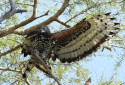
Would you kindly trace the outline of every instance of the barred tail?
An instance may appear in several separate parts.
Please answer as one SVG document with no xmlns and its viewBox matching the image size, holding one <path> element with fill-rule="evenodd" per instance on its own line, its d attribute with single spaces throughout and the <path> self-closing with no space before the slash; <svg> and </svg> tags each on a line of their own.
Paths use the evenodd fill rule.
<svg viewBox="0 0 125 85">
<path fill-rule="evenodd" d="M 39 62 L 31 60 L 30 60 L 27 65 L 27 67 L 24 72 L 22 76 L 24 77 L 22 78 L 26 78 L 28 74 L 32 69 L 34 66 L 46 75 L 46 76 L 51 77 L 47 70 L 43 65 L 39 64 Z M 48 65 L 50 71 L 51 71 L 51 67 Z"/>
</svg>

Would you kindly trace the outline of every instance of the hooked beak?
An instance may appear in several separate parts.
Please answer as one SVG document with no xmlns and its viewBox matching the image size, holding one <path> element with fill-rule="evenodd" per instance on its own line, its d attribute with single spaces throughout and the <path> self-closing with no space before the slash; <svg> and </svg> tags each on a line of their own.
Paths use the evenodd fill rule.
<svg viewBox="0 0 125 85">
<path fill-rule="evenodd" d="M 41 32 L 42 33 L 44 33 L 46 31 L 42 29 Z"/>
</svg>

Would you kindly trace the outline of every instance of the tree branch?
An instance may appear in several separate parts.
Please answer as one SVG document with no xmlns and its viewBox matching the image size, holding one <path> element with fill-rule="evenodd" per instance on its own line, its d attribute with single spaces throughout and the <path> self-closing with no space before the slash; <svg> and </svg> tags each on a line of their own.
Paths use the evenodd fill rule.
<svg viewBox="0 0 125 85">
<path fill-rule="evenodd" d="M 125 47 L 114 45 L 110 45 L 113 47 L 115 47 L 125 49 Z"/>
<path fill-rule="evenodd" d="M 17 46 L 5 52 L 0 54 L 0 56 L 3 56 L 7 54 L 12 52 L 21 47 L 21 45 L 17 45 Z"/>
<path fill-rule="evenodd" d="M 37 29 L 41 27 L 42 26 L 47 25 L 53 22 L 54 20 L 55 22 L 57 18 L 63 13 L 67 6 L 69 2 L 69 0 L 65 0 L 61 8 L 51 17 L 45 21 L 41 23 L 31 27 L 25 30 L 19 30 L 21 31 L 17 33 L 17 32 L 15 33 L 21 35 L 25 35 L 32 31 Z"/>
<path fill-rule="evenodd" d="M 0 37 L 6 36 L 7 35 L 13 33 L 15 29 L 16 29 L 27 24 L 33 21 L 33 20 L 38 19 L 34 17 L 31 17 L 28 19 L 27 20 L 23 21 L 20 23 L 13 26 L 12 27 L 8 27 L 8 28 L 0 30 Z M 20 9 L 14 10 L 14 11 L 12 11 L 12 12 L 16 11 L 17 13 L 21 11 Z M 36 2 L 37 0 L 35 0 L 34 5 L 36 5 Z M 33 13 L 33 15 L 32 16 L 34 16 L 35 13 Z M 34 10 L 37 8 L 34 8 Z M 24 10 L 22 10 L 23 12 Z M 36 11 L 33 11 L 36 12 Z M 36 7 L 36 6 L 35 6 Z"/>
<path fill-rule="evenodd" d="M 111 41 L 125 41 L 125 39 L 111 39 Z"/>
<path fill-rule="evenodd" d="M 7 35 L 13 33 L 21 35 L 25 35 L 34 30 L 35 30 L 44 25 L 47 25 L 51 23 L 56 20 L 57 17 L 58 19 L 58 15 L 59 16 L 63 13 L 69 2 L 69 0 L 65 0 L 62 6 L 57 12 L 56 14 L 51 17 L 47 20 L 41 23 L 31 27 L 25 30 L 21 30 L 15 31 L 16 29 L 29 23 L 38 18 L 36 17 L 32 17 L 20 23 L 8 28 L 0 30 L 0 37 L 6 36 Z"/>
<path fill-rule="evenodd" d="M 18 9 L 16 9 L 15 2 L 13 0 L 9 0 L 11 8 L 10 11 L 9 11 L 2 16 L 0 18 L 0 23 L 4 20 L 14 15 L 15 13 L 19 13 L 26 12 L 26 10 Z"/>
<path fill-rule="evenodd" d="M 16 13 L 28 12 L 26 11 L 28 10 L 17 9 L 16 8 Z"/>
<path fill-rule="evenodd" d="M 20 74 L 23 74 L 21 70 L 17 70 L 8 68 L 4 68 L 0 67 L 0 70 L 5 71 L 9 71 L 16 72 Z M 31 85 L 27 78 L 25 78 L 24 81 L 29 85 Z"/>
<path fill-rule="evenodd" d="M 15 3 L 21 5 L 25 5 L 32 6 L 32 7 L 34 6 L 30 4 L 20 3 Z"/>
<path fill-rule="evenodd" d="M 9 0 L 10 6 L 11 6 L 11 10 L 14 10 L 16 7 L 15 2 L 13 0 Z"/>
<path fill-rule="evenodd" d="M 56 13 L 53 17 L 56 19 L 57 18 L 62 14 L 68 5 L 68 4 L 70 0 L 65 0 L 62 6 Z"/>
<path fill-rule="evenodd" d="M 25 78 L 24 80 L 28 85 L 32 85 L 31 84 L 27 78 Z"/>
<path fill-rule="evenodd" d="M 38 26 L 41 26 L 43 24 L 53 22 L 51 21 L 56 20 L 61 23 L 68 26 L 69 28 L 70 26 L 66 24 L 65 23 L 60 21 L 57 16 L 61 15 L 62 12 L 63 14 L 63 12 L 67 6 L 69 2 L 69 0 L 65 0 L 65 1 L 61 8 L 60 7 L 60 11 L 59 9 L 56 14 L 47 20 L 42 23 L 32 27 L 30 29 L 24 30 L 19 30 L 21 29 L 15 30 L 15 29 L 23 25 L 25 25 L 34 20 L 38 18 L 49 14 L 47 13 L 49 12 L 48 10 L 45 14 L 38 17 L 32 17 L 25 21 L 21 22 L 21 23 L 7 29 L 0 30 L 0 37 L 2 37 L 11 33 L 13 33 L 13 30 L 15 34 L 21 34 L 22 35 L 27 34 L 32 31 L 32 29 L 36 28 L 34 27 L 38 28 Z M 16 46 L 16 47 L 9 50 L 7 52 L 1 53 L 1 56 L 5 55 L 12 52 L 13 51 L 19 48 L 20 47 L 22 46 L 20 45 Z M 34 3 L 35 5 L 35 2 Z"/>
<path fill-rule="evenodd" d="M 122 58 L 121 56 L 118 62 L 117 60 L 115 67 L 114 68 L 115 73 L 114 71 L 110 79 L 110 83 L 109 81 L 108 85 L 112 85 L 111 84 L 114 79 L 114 76 L 117 75 L 117 71 L 120 66 L 121 66 L 125 59 L 124 55 L 125 57 L 125 52 L 123 56 L 122 54 Z M 123 83 L 123 85 L 124 85 L 124 84 Z"/>
<path fill-rule="evenodd" d="M 96 4 L 93 5 L 83 10 L 77 14 L 75 15 L 64 23 L 67 23 L 73 19 L 74 18 L 84 13 L 85 12 L 86 12 L 91 9 L 99 6 L 102 5 L 110 3 L 115 0 L 110 0 L 112 1 L 102 3 Z"/>
<path fill-rule="evenodd" d="M 6 71 L 10 71 L 15 72 L 22 74 L 22 71 L 13 69 L 8 68 L 4 68 L 0 67 L 0 70 Z"/>
<path fill-rule="evenodd" d="M 37 0 L 34 0 L 33 10 L 33 14 L 32 17 L 36 17 L 37 7 L 37 2 L 38 4 Z"/>
<path fill-rule="evenodd" d="M 71 26 L 62 21 L 58 18 L 57 17 L 56 21 L 65 26 L 69 28 L 71 27 Z"/>
<path fill-rule="evenodd" d="M 43 15 L 37 16 L 36 19 L 37 19 L 46 15 L 48 15 L 49 11 L 49 10 Z"/>
<path fill-rule="evenodd" d="M 2 53 L 0 51 L 0 57 L 12 52 L 16 50 L 21 47 L 22 44 L 21 44 L 19 45 L 18 45 L 15 47 L 7 51 Z M 34 37 L 38 35 L 36 34 L 33 35 L 28 37 L 25 39 L 29 40 Z"/>
<path fill-rule="evenodd" d="M 32 22 L 32 21 L 41 17 L 48 15 L 48 13 L 49 11 L 47 11 L 46 13 L 40 16 L 37 17 L 32 17 L 30 19 L 26 20 L 26 21 L 22 22 L 22 24 L 25 24 L 26 25 L 26 22 L 28 23 Z M 26 34 L 24 34 L 24 32 L 25 30 L 22 29 L 18 29 L 14 31 L 14 34 L 18 34 L 18 35 L 26 35 Z M 27 34 L 30 32 L 34 30 L 29 31 Z M 31 20 L 31 21 L 30 20 Z M 30 22 L 29 22 L 30 21 Z"/>
</svg>

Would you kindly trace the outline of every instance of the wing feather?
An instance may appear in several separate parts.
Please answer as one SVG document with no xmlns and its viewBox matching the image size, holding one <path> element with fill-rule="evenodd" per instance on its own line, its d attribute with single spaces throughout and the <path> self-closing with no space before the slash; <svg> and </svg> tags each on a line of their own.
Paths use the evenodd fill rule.
<svg viewBox="0 0 125 85">
<path fill-rule="evenodd" d="M 88 55 L 94 52 L 99 48 L 101 44 L 105 42 L 108 37 L 111 33 L 111 31 L 113 35 L 114 34 L 118 33 L 114 31 L 115 30 L 119 31 L 119 28 L 113 26 L 120 24 L 118 23 L 114 23 L 110 21 L 117 19 L 115 18 L 110 18 L 106 17 L 111 13 L 109 13 L 102 15 L 98 15 L 92 18 L 85 21 L 85 19 L 77 24 L 73 27 L 71 29 L 65 30 L 62 32 L 56 33 L 58 34 L 53 35 L 53 40 L 55 40 L 55 44 L 53 50 L 54 50 L 54 54 L 58 56 L 55 56 L 62 61 L 60 62 L 66 62 L 66 61 L 70 63 L 70 62 L 79 60 L 80 59 L 84 58 Z M 112 31 L 113 29 L 113 32 Z"/>
</svg>

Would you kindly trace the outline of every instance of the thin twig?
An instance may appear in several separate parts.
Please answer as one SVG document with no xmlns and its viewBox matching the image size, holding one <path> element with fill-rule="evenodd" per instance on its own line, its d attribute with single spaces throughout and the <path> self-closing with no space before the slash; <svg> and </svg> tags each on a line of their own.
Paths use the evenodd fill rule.
<svg viewBox="0 0 125 85">
<path fill-rule="evenodd" d="M 21 47 L 21 45 L 17 45 L 17 46 L 7 51 L 0 54 L 0 56 L 3 56 L 7 54 L 12 52 Z"/>
<path fill-rule="evenodd" d="M 125 47 L 118 46 L 114 45 L 110 45 L 113 47 L 121 48 L 125 49 Z"/>
<path fill-rule="evenodd" d="M 15 47 L 5 52 L 1 53 L 0 52 L 0 56 L 3 56 L 16 50 L 22 46 L 22 44 L 21 44 L 19 45 L 18 45 Z M 34 37 L 38 35 L 36 34 L 33 35 L 28 37 L 27 36 L 26 40 L 29 40 Z"/>
<path fill-rule="evenodd" d="M 37 7 L 37 2 L 38 4 L 37 0 L 34 0 L 33 10 L 33 14 L 32 17 L 36 17 Z"/>
<path fill-rule="evenodd" d="M 12 16 L 17 13 L 20 13 L 28 11 L 26 10 L 20 9 L 16 9 L 16 6 L 14 0 L 9 0 L 9 1 L 11 8 L 9 11 L 2 16 L 0 18 L 0 23 L 6 19 Z"/>
<path fill-rule="evenodd" d="M 10 69 L 9 67 L 7 68 L 0 67 L 0 70 L 5 71 L 9 71 L 16 72 L 20 74 L 23 74 L 21 70 Z M 25 78 L 24 81 L 29 85 L 31 85 L 27 78 Z"/>
<path fill-rule="evenodd" d="M 111 41 L 125 41 L 124 39 L 111 39 Z"/>
<path fill-rule="evenodd" d="M 25 35 L 36 29 L 37 29 L 42 26 L 47 25 L 51 23 L 57 19 L 55 18 L 57 18 L 63 13 L 67 6 L 69 2 L 69 0 L 65 0 L 61 8 L 51 17 L 45 21 L 41 23 L 31 27 L 25 30 L 15 30 L 22 26 L 26 25 L 31 22 L 35 20 L 36 18 L 35 17 L 31 17 L 28 19 L 20 23 L 10 27 L 0 30 L 0 38 L 9 34 L 13 33 L 21 35 Z"/>
<path fill-rule="evenodd" d="M 28 85 L 32 85 L 31 84 L 27 78 L 25 78 L 24 80 Z"/>
<path fill-rule="evenodd" d="M 20 3 L 15 3 L 21 5 L 25 5 L 32 6 L 32 7 L 34 6 L 30 4 Z"/>
<path fill-rule="evenodd" d="M 117 71 L 116 71 L 120 65 L 121 65 L 125 58 L 124 56 L 125 56 L 125 52 L 124 54 L 121 58 L 122 59 L 118 59 L 120 60 L 116 63 L 116 65 L 114 69 L 115 72 L 113 74 L 110 79 L 110 82 L 107 84 L 110 85 L 112 82 L 114 77 L 117 73 Z"/>
<path fill-rule="evenodd" d="M 62 21 L 58 18 L 57 17 L 56 21 L 65 26 L 69 28 L 71 27 L 71 26 Z"/>
<path fill-rule="evenodd" d="M 77 14 L 75 15 L 64 23 L 67 23 L 76 17 L 84 13 L 85 12 L 86 12 L 91 9 L 99 6 L 102 5 L 110 3 L 115 0 L 111 0 L 110 2 L 103 3 L 95 4 L 83 10 Z"/>
<path fill-rule="evenodd" d="M 49 9 L 46 13 L 35 18 L 37 19 L 42 17 L 46 15 L 48 15 L 49 11 Z"/>
<path fill-rule="evenodd" d="M 4 68 L 0 67 L 0 70 L 6 71 L 10 71 L 15 72 L 22 74 L 22 71 L 13 69 L 8 68 Z"/>
<path fill-rule="evenodd" d="M 53 22 L 54 20 L 55 22 L 57 18 L 63 13 L 67 6 L 69 2 L 69 0 L 65 0 L 61 8 L 51 17 L 45 21 L 36 25 L 24 30 L 21 30 L 17 32 L 18 31 L 13 32 L 16 34 L 23 35 L 25 35 L 32 31 L 41 27 L 42 26 L 47 25 Z"/>
<path fill-rule="evenodd" d="M 11 10 L 14 10 L 16 7 L 14 0 L 9 0 L 10 6 L 11 6 Z"/>
</svg>

